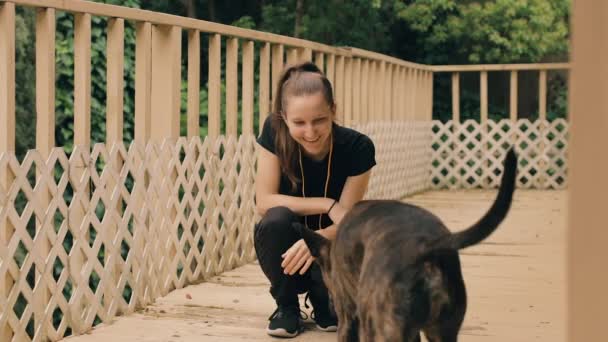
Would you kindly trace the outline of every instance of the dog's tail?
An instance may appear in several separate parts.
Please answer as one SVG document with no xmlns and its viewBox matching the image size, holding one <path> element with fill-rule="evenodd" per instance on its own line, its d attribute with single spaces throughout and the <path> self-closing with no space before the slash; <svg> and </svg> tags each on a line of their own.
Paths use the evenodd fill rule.
<svg viewBox="0 0 608 342">
<path fill-rule="evenodd" d="M 512 147 L 506 155 L 504 169 L 498 194 L 492 206 L 479 221 L 467 229 L 450 235 L 437 241 L 429 246 L 429 252 L 448 249 L 451 250 L 459 250 L 479 243 L 493 233 L 506 216 L 510 208 L 516 181 L 517 156 Z"/>
</svg>

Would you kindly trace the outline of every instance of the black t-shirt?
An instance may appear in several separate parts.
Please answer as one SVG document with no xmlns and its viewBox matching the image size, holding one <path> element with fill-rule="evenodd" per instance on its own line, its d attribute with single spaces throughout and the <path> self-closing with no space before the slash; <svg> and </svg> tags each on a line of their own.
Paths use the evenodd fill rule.
<svg viewBox="0 0 608 342">
<path fill-rule="evenodd" d="M 327 197 L 338 200 L 342 193 L 346 180 L 350 176 L 360 175 L 376 165 L 374 144 L 369 137 L 352 129 L 340 126 L 333 123 L 333 147 L 331 167 L 331 173 L 329 181 Z M 306 188 L 306 197 L 323 197 L 326 178 L 329 154 L 322 160 L 316 161 L 302 154 L 302 162 L 304 171 Z M 257 141 L 260 145 L 275 155 L 275 133 L 271 124 L 270 115 L 265 121 L 261 134 Z M 302 197 L 301 182 L 297 183 L 297 187 L 294 191 L 286 174 L 282 173 L 279 188 L 279 194 Z M 307 218 L 309 228 L 314 229 L 318 227 L 318 215 L 312 215 Z M 323 215 L 322 227 L 331 226 L 331 221 L 327 215 Z M 296 172 L 296 176 L 301 179 L 299 168 Z"/>
</svg>

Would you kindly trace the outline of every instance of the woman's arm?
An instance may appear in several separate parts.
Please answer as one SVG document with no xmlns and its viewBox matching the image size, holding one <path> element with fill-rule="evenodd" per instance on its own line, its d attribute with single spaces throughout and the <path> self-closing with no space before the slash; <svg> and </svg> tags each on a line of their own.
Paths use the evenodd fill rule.
<svg viewBox="0 0 608 342">
<path fill-rule="evenodd" d="M 256 207 L 259 214 L 263 216 L 269 208 L 279 206 L 283 206 L 288 208 L 298 215 L 309 215 L 325 213 L 333 203 L 333 199 L 320 197 L 305 198 L 278 194 L 281 174 L 280 167 L 280 163 L 278 157 L 264 148 L 258 146 L 258 159 L 256 181 Z"/>
<path fill-rule="evenodd" d="M 342 192 L 339 202 L 331 208 L 329 215 L 334 224 L 326 228 L 319 231 L 318 233 L 328 239 L 333 240 L 337 233 L 337 227 L 345 213 L 351 209 L 357 202 L 361 201 L 366 193 L 371 173 L 371 169 L 364 173 L 356 176 L 348 177 Z"/>
</svg>

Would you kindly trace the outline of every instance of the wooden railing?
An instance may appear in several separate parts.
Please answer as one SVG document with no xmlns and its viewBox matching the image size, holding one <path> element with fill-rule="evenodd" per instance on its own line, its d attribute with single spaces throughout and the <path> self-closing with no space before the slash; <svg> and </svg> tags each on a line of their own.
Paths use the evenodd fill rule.
<svg viewBox="0 0 608 342">
<path fill-rule="evenodd" d="M 285 64 L 311 59 L 325 72 L 335 88 L 339 120 L 345 126 L 357 126 L 375 139 L 379 166 L 375 169 L 368 197 L 399 197 L 428 188 L 430 161 L 433 68 L 354 48 L 338 48 L 308 41 L 154 12 L 75 0 L 0 0 L 0 341 L 57 340 L 68 335 L 84 333 L 100 322 L 110 322 L 115 316 L 131 312 L 174 290 L 253 260 L 252 228 L 256 218 L 253 187 L 256 157 L 254 123 L 263 121 L 270 109 L 277 79 Z M 15 156 L 15 50 L 15 6 L 30 6 L 36 9 L 36 147 L 22 159 Z M 74 19 L 74 147 L 69 153 L 55 142 L 55 26 L 57 10 L 71 13 Z M 105 143 L 91 145 L 91 51 L 92 15 L 107 18 L 107 102 Z M 124 42 L 126 23 L 132 23 L 136 30 L 135 59 L 134 141 L 124 145 Z M 187 82 L 186 136 L 180 136 L 180 101 L 182 78 Z M 187 32 L 187 64 L 182 66 L 182 32 Z M 199 92 L 206 84 L 209 107 L 200 108 Z M 208 44 L 208 56 L 201 56 L 201 44 Z M 207 127 L 208 135 L 199 138 L 200 126 Z M 207 68 L 207 79 L 200 79 L 201 68 Z M 208 122 L 200 122 L 201 113 L 207 113 Z M 395 153 L 407 149 L 407 154 Z"/>
<path fill-rule="evenodd" d="M 514 144 L 520 154 L 520 163 L 518 173 L 518 186 L 526 188 L 555 189 L 564 189 L 567 185 L 567 147 L 569 123 L 566 118 L 547 120 L 547 71 L 569 70 L 570 66 L 567 62 L 547 64 L 464 65 L 433 66 L 434 73 L 451 73 L 452 119 L 446 122 L 434 121 L 434 129 L 431 186 L 437 189 L 448 188 L 493 188 L 499 184 L 501 167 L 505 149 Z M 509 116 L 505 118 L 488 120 L 488 72 L 510 72 L 509 93 Z M 538 71 L 538 119 L 520 118 L 518 111 L 518 71 Z M 462 72 L 479 73 L 480 120 L 461 120 L 460 109 L 460 77 Z"/>
</svg>

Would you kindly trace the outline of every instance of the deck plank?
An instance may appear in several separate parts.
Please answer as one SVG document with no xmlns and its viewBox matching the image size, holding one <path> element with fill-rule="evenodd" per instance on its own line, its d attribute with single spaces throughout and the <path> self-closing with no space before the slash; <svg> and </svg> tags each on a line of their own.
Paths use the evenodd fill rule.
<svg viewBox="0 0 608 342">
<path fill-rule="evenodd" d="M 498 342 L 537 341 L 565 342 L 565 266 L 566 191 L 518 190 L 514 198 L 513 209 L 505 222 L 489 239 L 481 244 L 462 251 L 462 263 L 469 299 L 467 315 L 459 340 L 467 342 L 488 341 Z M 72 342 L 121 341 L 268 341 L 275 340 L 265 334 L 266 320 L 275 307 L 267 290 L 269 284 L 256 263 L 214 277 L 211 281 L 174 291 L 154 304 L 132 315 L 117 318 L 112 324 L 98 326 L 90 334 L 65 339 Z M 442 219 L 453 230 L 460 230 L 479 219 L 493 200 L 495 191 L 433 191 L 407 198 L 407 202 L 418 204 L 430 210 Z M 336 341 L 336 334 L 315 331 L 309 323 L 307 330 L 293 341 Z"/>
</svg>

